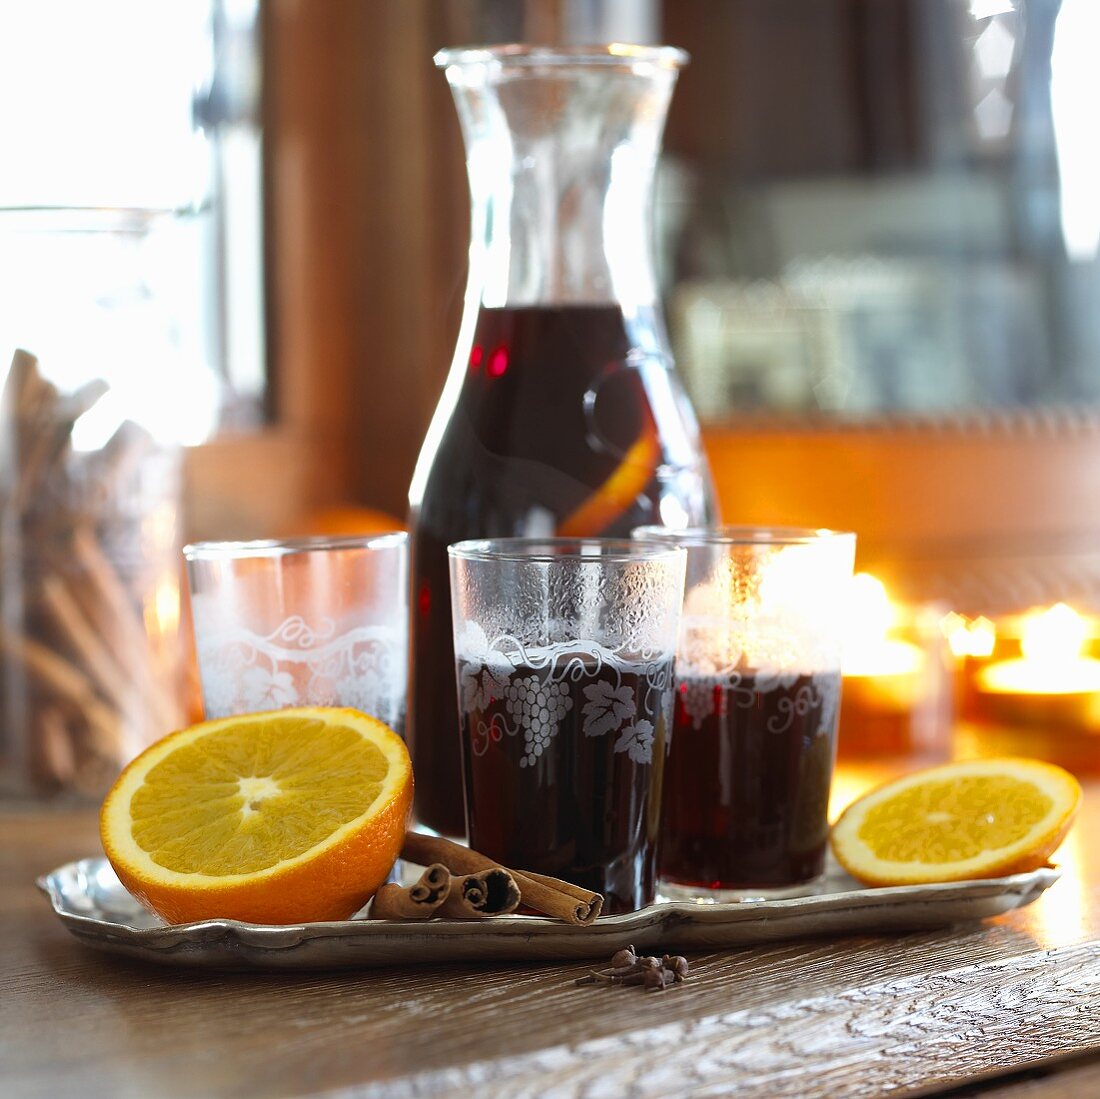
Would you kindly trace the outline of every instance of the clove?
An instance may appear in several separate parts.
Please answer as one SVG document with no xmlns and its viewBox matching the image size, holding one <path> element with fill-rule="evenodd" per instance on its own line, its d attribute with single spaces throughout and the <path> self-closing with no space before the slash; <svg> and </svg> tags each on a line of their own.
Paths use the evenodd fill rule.
<svg viewBox="0 0 1100 1099">
<path fill-rule="evenodd" d="M 612 967 L 619 968 L 633 965 L 637 960 L 633 946 L 629 946 L 620 950 L 613 954 L 610 963 Z"/>
<path fill-rule="evenodd" d="M 598 984 L 621 985 L 642 985 L 646 991 L 660 991 L 676 983 L 682 983 L 689 972 L 687 960 L 681 956 L 637 956 L 632 945 L 616 952 L 612 957 L 610 967 L 602 970 L 593 970 L 574 981 L 576 985 Z"/>
<path fill-rule="evenodd" d="M 675 979 L 674 974 L 668 970 L 663 968 L 649 970 L 644 975 L 643 984 L 647 992 L 660 991 L 674 983 Z"/>
<path fill-rule="evenodd" d="M 686 978 L 690 969 L 687 959 L 682 956 L 671 956 L 665 955 L 662 960 L 663 968 L 673 974 L 676 983 L 682 983 Z"/>
</svg>

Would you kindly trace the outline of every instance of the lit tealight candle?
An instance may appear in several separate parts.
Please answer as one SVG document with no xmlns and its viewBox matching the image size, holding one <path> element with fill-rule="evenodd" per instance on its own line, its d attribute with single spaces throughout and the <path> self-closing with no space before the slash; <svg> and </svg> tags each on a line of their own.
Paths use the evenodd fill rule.
<svg viewBox="0 0 1100 1099">
<path fill-rule="evenodd" d="M 943 698 L 938 694 L 936 672 L 924 647 L 896 635 L 901 628 L 912 628 L 890 598 L 882 582 L 868 573 L 854 576 L 845 609 L 846 624 L 842 667 L 844 680 L 840 742 L 841 754 L 850 759 L 923 756 L 937 752 L 944 728 L 941 716 Z"/>
<path fill-rule="evenodd" d="M 1085 644 L 1096 635 L 1097 623 L 1062 603 L 1024 616 L 1019 627 L 1020 657 L 996 660 L 976 670 L 971 681 L 969 724 L 963 731 L 964 744 L 968 736 L 972 742 L 963 752 L 1029 755 L 1050 760 L 1081 773 L 1094 773 L 1100 764 L 1100 753 L 1097 749 L 1100 730 L 1100 660 L 1086 655 Z"/>
<path fill-rule="evenodd" d="M 845 677 L 908 676 L 920 672 L 924 668 L 925 655 L 917 645 L 889 635 L 898 623 L 898 611 L 890 599 L 882 582 L 870 574 L 860 573 L 853 578 L 848 609 L 848 623 L 844 639 L 843 673 Z"/>
<path fill-rule="evenodd" d="M 1100 660 L 1081 655 L 1090 632 L 1088 620 L 1066 605 L 1061 603 L 1028 617 L 1023 623 L 1021 642 L 1022 657 L 992 663 L 978 672 L 976 682 L 978 689 L 988 694 L 1035 695 L 1079 695 L 1100 692 Z"/>
</svg>

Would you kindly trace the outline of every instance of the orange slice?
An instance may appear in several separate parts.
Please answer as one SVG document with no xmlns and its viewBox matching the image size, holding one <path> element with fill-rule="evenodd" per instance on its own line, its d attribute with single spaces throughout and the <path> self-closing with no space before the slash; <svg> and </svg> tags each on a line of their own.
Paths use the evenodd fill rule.
<svg viewBox="0 0 1100 1099">
<path fill-rule="evenodd" d="M 351 709 L 301 708 L 211 720 L 171 734 L 142 753 L 124 770 L 105 800 L 100 815 L 101 836 L 108 859 L 128 890 L 170 923 L 221 917 L 260 923 L 289 923 L 345 919 L 357 911 L 386 879 L 401 848 L 411 808 L 413 784 L 410 759 L 404 742 L 381 722 Z"/>
<path fill-rule="evenodd" d="M 630 508 L 649 483 L 660 460 L 661 454 L 655 427 L 650 424 L 628 450 L 620 463 L 598 489 L 581 505 L 560 522 L 556 534 L 563 537 L 581 537 L 599 534 L 607 529 L 616 519 Z"/>
<path fill-rule="evenodd" d="M 1082 793 L 1076 778 L 1057 766 L 1030 759 L 1002 758 L 951 763 L 919 771 L 873 790 L 849 806 L 833 826 L 831 841 L 837 859 L 853 877 L 868 885 L 901 885 L 995 877 L 1032 870 L 1044 864 L 1068 832 Z"/>
</svg>

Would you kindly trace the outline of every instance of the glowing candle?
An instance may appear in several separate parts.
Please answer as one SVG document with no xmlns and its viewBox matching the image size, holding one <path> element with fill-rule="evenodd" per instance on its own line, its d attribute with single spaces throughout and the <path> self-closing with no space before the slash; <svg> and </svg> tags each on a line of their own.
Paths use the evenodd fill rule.
<svg viewBox="0 0 1100 1099">
<path fill-rule="evenodd" d="M 940 628 L 947 641 L 953 655 L 957 658 L 988 658 L 993 653 L 997 637 L 995 626 L 988 618 L 981 616 L 971 620 L 965 616 L 952 611 L 941 619 Z"/>
<path fill-rule="evenodd" d="M 977 670 L 972 681 L 971 705 L 974 724 L 968 730 L 977 751 L 1039 756 L 1081 773 L 1095 773 L 1100 766 L 1100 660 L 1085 654 L 1086 643 L 1096 636 L 1097 623 L 1062 603 L 1024 616 L 1020 625 L 1020 656 L 993 662 Z"/>
<path fill-rule="evenodd" d="M 842 667 L 844 680 L 839 748 L 845 758 L 941 756 L 945 748 L 947 694 L 940 664 L 930 647 L 906 638 L 923 639 L 914 615 L 893 603 L 882 581 L 863 572 L 854 576 L 844 611 L 846 624 Z"/>
<path fill-rule="evenodd" d="M 850 592 L 842 669 L 845 677 L 906 676 L 920 672 L 924 665 L 925 657 L 919 646 L 889 635 L 899 624 L 899 612 L 890 599 L 882 582 L 871 574 L 859 573 L 853 579 Z"/>
<path fill-rule="evenodd" d="M 1082 650 L 1090 634 L 1090 622 L 1067 605 L 1060 603 L 1048 609 L 1028 615 L 1022 624 L 1021 657 L 992 663 L 978 672 L 975 683 L 980 691 L 991 694 L 1032 695 L 1080 695 L 1100 692 L 1100 660 L 1082 655 Z"/>
</svg>

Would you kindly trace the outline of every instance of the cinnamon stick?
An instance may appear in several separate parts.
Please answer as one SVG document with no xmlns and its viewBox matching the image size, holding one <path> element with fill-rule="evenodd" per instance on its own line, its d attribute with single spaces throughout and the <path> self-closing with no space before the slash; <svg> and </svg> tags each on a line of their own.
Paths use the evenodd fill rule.
<svg viewBox="0 0 1100 1099">
<path fill-rule="evenodd" d="M 61 699 L 78 707 L 95 698 L 94 688 L 88 678 L 79 670 L 48 648 L 32 640 L 0 627 L 0 653 L 17 662 L 42 686 L 53 692 Z"/>
<path fill-rule="evenodd" d="M 132 710 L 135 706 L 137 691 L 136 685 L 117 662 L 117 657 L 84 616 L 67 585 L 58 573 L 45 577 L 42 583 L 42 596 L 43 604 L 60 639 L 80 661 L 103 695 L 108 698 L 122 711 Z"/>
<path fill-rule="evenodd" d="M 122 721 L 118 714 L 98 698 L 91 682 L 83 672 L 48 648 L 28 638 L 17 635 L 0 627 L 0 654 L 20 664 L 40 687 L 51 694 L 68 709 L 83 715 L 100 754 L 117 754 L 121 743 Z"/>
<path fill-rule="evenodd" d="M 91 408 L 108 390 L 103 380 L 94 380 L 67 397 L 61 399 L 53 389 L 53 401 L 47 403 L 48 418 L 45 423 L 38 424 L 33 431 L 27 431 L 21 445 L 19 480 L 16 495 L 16 506 L 21 513 L 38 502 L 38 496 L 55 468 L 62 462 L 70 450 L 72 433 L 76 420 Z"/>
<path fill-rule="evenodd" d="M 143 461 L 155 450 L 155 441 L 148 431 L 131 421 L 124 421 L 107 441 L 102 450 L 93 456 L 95 481 L 110 492 L 112 486 L 128 484 Z"/>
<path fill-rule="evenodd" d="M 494 868 L 458 877 L 452 877 L 449 894 L 436 912 L 439 917 L 458 919 L 479 918 L 510 914 L 518 908 L 521 902 L 520 888 L 510 872 L 502 868 Z"/>
<path fill-rule="evenodd" d="M 179 723 L 174 656 L 166 647 L 155 650 L 158 631 L 172 632 L 168 601 L 163 622 L 143 619 L 143 609 L 107 550 L 115 546 L 120 556 L 146 544 L 146 522 L 130 508 L 140 463 L 153 449 L 153 438 L 135 424 L 124 422 L 105 446 L 94 452 L 74 452 L 72 442 L 75 423 L 108 392 L 104 381 L 93 380 L 71 392 L 62 392 L 42 375 L 34 355 L 18 350 L 0 389 L 0 461 L 12 474 L 0 479 L 1 504 L 15 519 L 9 550 L 21 575 L 24 599 L 5 600 L 0 636 L 0 674 L 11 664 L 28 682 L 25 728 L 14 733 L 13 749 L 0 742 L 0 763 L 19 762 L 32 786 L 72 786 L 92 791 L 112 778 L 120 763 L 140 749 L 151 731 L 165 732 Z M 151 605 L 150 578 L 143 572 L 138 579 L 147 606 Z"/>
<path fill-rule="evenodd" d="M 556 888 L 580 901 L 591 902 L 592 897 L 599 895 L 578 886 L 570 882 L 529 871 L 523 871 L 524 876 L 532 880 L 543 884 L 550 888 Z"/>
<path fill-rule="evenodd" d="M 143 694 L 153 723 L 163 733 L 175 728 L 182 715 L 163 684 L 164 677 L 154 666 L 145 627 L 117 571 L 88 527 L 82 524 L 73 532 L 72 549 L 76 572 L 69 583 L 71 593 L 92 625 L 105 637 L 112 627 L 119 635 L 118 652 L 126 654 L 127 660 L 137 665 L 130 668 L 129 678 Z"/>
<path fill-rule="evenodd" d="M 540 875 L 533 878 L 520 871 L 512 870 L 513 875 L 521 892 L 522 903 L 538 911 L 580 926 L 586 926 L 594 922 L 602 910 L 603 895 L 592 891 L 582 890 L 580 896 L 574 895 L 570 888 L 571 884 L 552 877 Z"/>
<path fill-rule="evenodd" d="M 592 923 L 601 912 L 603 899 L 601 895 L 545 875 L 531 875 L 519 870 L 507 868 L 520 890 L 522 903 L 539 912 L 582 927 Z M 453 874 L 461 875 L 499 868 L 500 864 L 482 854 L 443 838 L 412 831 L 406 834 L 402 858 L 423 865 L 442 863 Z"/>
<path fill-rule="evenodd" d="M 27 428 L 30 422 L 37 420 L 41 409 L 50 404 L 57 391 L 39 375 L 37 358 L 21 349 L 16 349 L 0 397 L 0 419 L 4 424 L 17 454 L 25 448 Z"/>
<path fill-rule="evenodd" d="M 30 746 L 32 775 L 39 784 L 47 788 L 64 787 L 72 783 L 76 770 L 76 758 L 73 743 L 66 720 L 60 709 L 54 706 L 39 707 L 33 721 L 34 736 Z"/>
<path fill-rule="evenodd" d="M 427 867 L 416 883 L 407 887 L 391 883 L 382 886 L 375 895 L 370 908 L 370 919 L 426 919 L 438 914 L 439 907 L 447 901 L 452 885 L 452 877 L 444 865 L 436 863 Z"/>
</svg>

